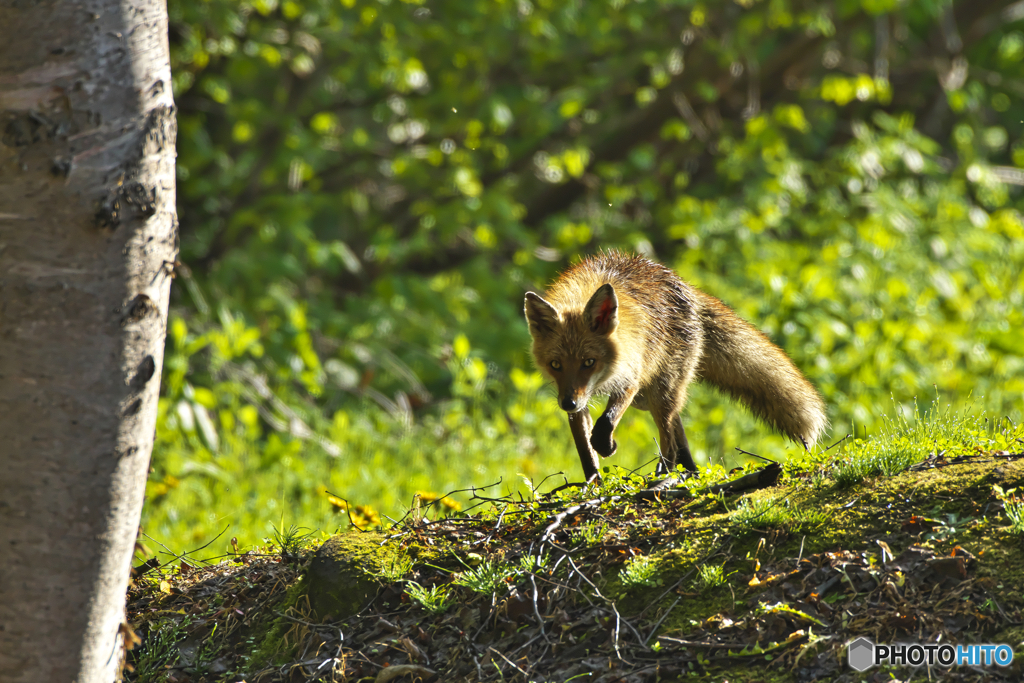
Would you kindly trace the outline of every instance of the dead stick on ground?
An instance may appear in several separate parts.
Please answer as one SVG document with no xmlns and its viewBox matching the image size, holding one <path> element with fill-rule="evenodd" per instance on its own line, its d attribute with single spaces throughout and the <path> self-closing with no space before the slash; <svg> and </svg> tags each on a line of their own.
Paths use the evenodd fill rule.
<svg viewBox="0 0 1024 683">
<path fill-rule="evenodd" d="M 497 650 L 492 647 L 488 647 L 488 650 L 496 654 L 506 661 L 506 662 L 517 670 L 525 676 L 529 677 L 529 673 L 521 668 L 509 659 L 503 654 Z"/>
</svg>

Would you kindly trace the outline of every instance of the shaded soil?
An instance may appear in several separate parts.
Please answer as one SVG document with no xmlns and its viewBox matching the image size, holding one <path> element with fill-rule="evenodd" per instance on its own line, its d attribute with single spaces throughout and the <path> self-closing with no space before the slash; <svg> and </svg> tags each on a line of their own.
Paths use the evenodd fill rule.
<svg viewBox="0 0 1024 683">
<path fill-rule="evenodd" d="M 127 680 L 188 682 L 369 681 L 674 681 L 683 679 L 745 681 L 888 681 L 892 680 L 1015 681 L 1023 680 L 1024 537 L 1009 531 L 1003 503 L 992 491 L 1024 486 L 1024 458 L 1000 451 L 947 461 L 937 456 L 895 477 L 879 477 L 845 489 L 805 474 L 783 474 L 780 485 L 742 494 L 687 492 L 637 494 L 638 481 L 611 482 L 600 493 L 569 491 L 537 501 L 490 500 L 474 514 L 430 521 L 428 508 L 384 532 L 348 531 L 322 546 L 302 548 L 295 539 L 274 553 L 243 553 L 209 568 L 182 562 L 150 567 L 135 580 L 129 595 L 129 622 L 139 642 L 127 655 Z M 861 635 L 879 643 L 1007 643 L 1018 655 L 1009 667 L 876 667 L 859 674 L 847 665 L 847 645 Z"/>
</svg>

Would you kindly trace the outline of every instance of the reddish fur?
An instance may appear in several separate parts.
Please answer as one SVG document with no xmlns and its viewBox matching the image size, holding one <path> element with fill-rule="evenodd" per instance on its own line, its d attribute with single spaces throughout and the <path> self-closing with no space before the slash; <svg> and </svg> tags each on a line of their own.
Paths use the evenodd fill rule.
<svg viewBox="0 0 1024 683">
<path fill-rule="evenodd" d="M 614 429 L 629 404 L 651 412 L 659 429 L 662 452 L 658 472 L 668 471 L 680 460 L 688 469 L 695 470 L 679 414 L 685 403 L 688 385 L 696 379 L 712 384 L 746 405 L 755 415 L 775 429 L 808 448 L 819 439 L 827 425 L 823 400 L 783 351 L 717 299 L 685 283 L 674 272 L 650 260 L 612 252 L 583 261 L 564 271 L 543 297 L 529 292 L 525 306 L 533 342 L 533 353 L 538 366 L 556 381 L 560 405 L 570 413 L 570 424 L 587 480 L 598 477 L 596 454 L 609 455 L 615 451 Z M 594 395 L 610 395 L 605 413 L 593 425 L 585 408 Z"/>
</svg>

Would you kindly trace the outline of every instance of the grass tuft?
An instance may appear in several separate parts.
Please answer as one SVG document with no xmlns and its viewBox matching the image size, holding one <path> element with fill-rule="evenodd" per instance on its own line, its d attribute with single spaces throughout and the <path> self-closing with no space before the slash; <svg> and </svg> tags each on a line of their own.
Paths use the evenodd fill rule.
<svg viewBox="0 0 1024 683">
<path fill-rule="evenodd" d="M 702 590 L 712 589 L 726 584 L 728 577 L 724 574 L 724 565 L 702 565 L 698 568 L 697 579 L 697 585 Z"/>
<path fill-rule="evenodd" d="M 508 579 L 517 573 L 513 566 L 497 561 L 485 561 L 478 566 L 461 573 L 456 578 L 454 583 L 468 588 L 474 592 L 487 595 L 493 595 L 502 587 L 506 585 Z"/>
<path fill-rule="evenodd" d="M 843 456 L 836 465 L 833 476 L 836 487 L 841 489 L 855 486 L 869 477 L 881 475 L 891 477 L 932 456 L 954 457 L 996 448 L 1005 441 L 1008 434 L 1020 432 L 1020 426 L 1011 423 L 1000 431 L 996 421 L 989 420 L 983 415 L 970 415 L 970 405 L 958 412 L 951 405 L 941 406 L 937 396 L 922 416 L 915 399 L 912 411 L 894 403 L 895 417 L 883 416 L 880 433 L 867 439 L 855 439 L 849 445 L 843 444 Z"/>
<path fill-rule="evenodd" d="M 639 587 L 655 587 L 662 584 L 662 580 L 659 576 L 657 562 L 653 557 L 640 555 L 633 558 L 626 564 L 620 572 L 620 579 L 624 587 L 628 588 Z"/>
<path fill-rule="evenodd" d="M 1004 510 L 1011 523 L 1010 528 L 1011 532 L 1020 535 L 1024 535 L 1024 498 L 1018 495 L 1015 487 L 1005 491 L 998 485 L 993 485 L 993 491 L 997 498 L 1003 502 L 1004 506 Z"/>
<path fill-rule="evenodd" d="M 411 598 L 430 612 L 436 614 L 445 612 L 450 607 L 454 600 L 454 596 L 450 591 L 447 586 L 439 584 L 427 589 L 421 585 L 413 581 L 408 581 L 406 591 Z"/>
</svg>

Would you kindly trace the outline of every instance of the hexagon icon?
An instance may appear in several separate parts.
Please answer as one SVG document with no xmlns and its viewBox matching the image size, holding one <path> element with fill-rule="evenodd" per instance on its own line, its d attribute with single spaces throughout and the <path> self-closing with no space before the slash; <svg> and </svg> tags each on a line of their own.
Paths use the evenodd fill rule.
<svg viewBox="0 0 1024 683">
<path fill-rule="evenodd" d="M 866 670 L 874 665 L 874 643 L 870 640 L 863 637 L 859 637 L 848 645 L 848 662 L 851 668 L 857 671 L 861 672 Z"/>
</svg>

